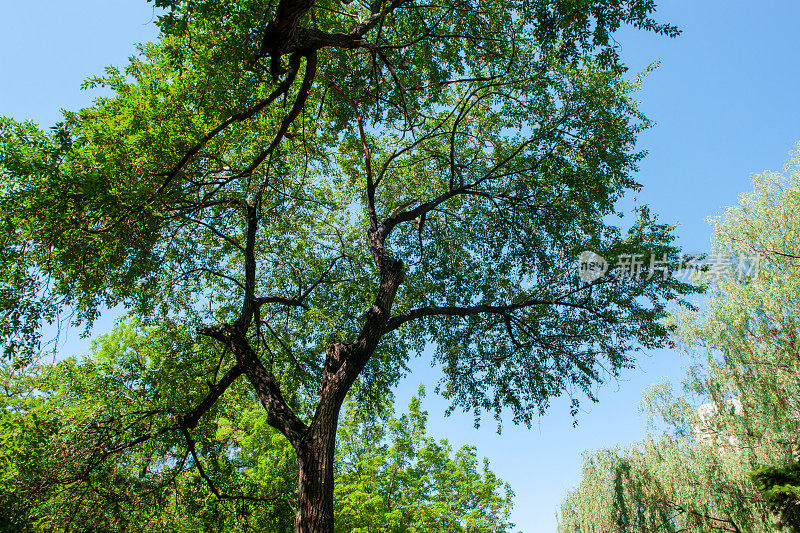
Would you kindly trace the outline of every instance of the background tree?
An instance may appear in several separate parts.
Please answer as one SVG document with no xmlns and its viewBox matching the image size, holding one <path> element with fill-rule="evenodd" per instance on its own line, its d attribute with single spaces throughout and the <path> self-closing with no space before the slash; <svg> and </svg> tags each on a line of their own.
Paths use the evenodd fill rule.
<svg viewBox="0 0 800 533">
<path fill-rule="evenodd" d="M 159 462 L 142 472 L 162 476 L 188 453 L 198 465 L 196 427 L 232 385 L 245 378 L 272 426 L 289 441 L 298 459 L 297 531 L 332 531 L 335 435 L 340 407 L 355 383 L 364 409 L 403 374 L 407 358 L 430 342 L 445 373 L 441 388 L 455 406 L 481 413 L 510 408 L 515 422 L 529 423 L 557 394 L 592 395 L 594 385 L 630 364 L 636 346 L 657 346 L 665 340 L 664 303 L 691 290 L 677 281 L 654 276 L 637 281 L 611 276 L 582 284 L 574 274 L 575 257 L 588 248 L 610 258 L 627 253 L 674 254 L 670 228 L 655 223 L 644 209 L 628 234 L 607 223 L 624 191 L 639 189 L 631 175 L 641 155 L 635 151 L 636 134 L 648 124 L 629 95 L 639 85 L 626 79 L 612 35 L 623 23 L 673 36 L 677 29 L 654 22 L 652 0 L 596 0 L 581 2 L 466 0 L 433 5 L 404 0 L 338 2 L 302 0 L 158 0 L 160 40 L 142 46 L 128 65 L 87 81 L 87 87 L 105 86 L 112 93 L 46 131 L 4 118 L 0 123 L 3 235 L 0 260 L 1 335 L 9 358 L 23 365 L 36 351 L 40 324 L 57 320 L 61 309 L 72 309 L 74 321 L 90 324 L 102 309 L 122 304 L 145 325 L 156 324 L 181 339 L 193 332 L 215 342 L 188 353 L 176 339 L 166 391 L 152 390 L 172 406 L 111 429 L 102 459 L 134 446 L 148 447 Z M 153 440 L 167 432 L 172 440 Z"/>
<path fill-rule="evenodd" d="M 191 448 L 175 458 L 164 452 L 175 446 L 169 431 L 148 440 L 148 445 L 118 450 L 114 461 L 101 460 L 117 437 L 114 432 L 146 420 L 149 413 L 175 409 L 178 399 L 154 394 L 166 391 L 171 376 L 169 355 L 179 335 L 164 336 L 158 329 L 122 323 L 114 332 L 101 338 L 94 353 L 85 359 L 38 365 L 21 374 L 4 367 L 0 451 L 0 500 L 4 505 L 0 521 L 0 531 L 258 531 L 293 531 L 297 468 L 291 444 L 267 423 L 267 413 L 253 402 L 244 386 L 233 387 L 193 431 Z M 465 446 L 454 453 L 449 444 L 426 436 L 426 413 L 420 409 L 421 389 L 403 416 L 394 417 L 391 397 L 383 397 L 370 417 L 354 402 L 347 402 L 338 436 L 335 508 L 339 517 L 337 531 L 406 531 L 507 532 L 513 492 L 488 469 L 488 463 L 478 464 L 475 448 Z"/>
<path fill-rule="evenodd" d="M 781 526 L 785 526 L 790 531 L 800 531 L 800 463 L 793 462 L 787 465 L 776 467 L 765 467 L 751 473 L 755 484 L 765 500 L 768 507 L 777 517 Z"/>
<path fill-rule="evenodd" d="M 504 531 L 513 526 L 508 522 L 513 492 L 490 472 L 486 459 L 479 465 L 474 447 L 464 446 L 453 455 L 447 441 L 437 441 L 425 435 L 427 413 L 420 410 L 419 398 L 424 396 L 424 389 L 420 388 L 417 398 L 413 398 L 408 413 L 398 418 L 366 418 L 354 403 L 348 403 L 339 436 L 342 446 L 338 458 L 337 499 L 337 530 L 344 532 L 399 531 L 452 531 L 465 532 Z"/>
<path fill-rule="evenodd" d="M 653 436 L 628 450 L 605 450 L 587 458 L 580 486 L 567 497 L 562 507 L 561 530 L 572 532 L 607 531 L 769 531 L 783 527 L 790 531 L 798 530 L 797 470 L 800 451 L 800 356 L 798 345 L 800 301 L 800 162 L 800 152 L 787 164 L 785 174 L 767 173 L 754 178 L 755 191 L 743 196 L 740 205 L 727 210 L 723 218 L 714 221 L 714 252 L 722 256 L 759 259 L 758 277 L 727 276 L 712 283 L 708 309 L 684 316 L 680 336 L 687 350 L 699 350 L 707 355 L 706 366 L 695 368 L 684 384 L 687 395 L 675 399 L 664 385 L 653 389 L 646 399 L 647 410 L 664 421 L 669 431 L 660 436 Z M 710 402 L 698 411 L 698 402 Z"/>
</svg>

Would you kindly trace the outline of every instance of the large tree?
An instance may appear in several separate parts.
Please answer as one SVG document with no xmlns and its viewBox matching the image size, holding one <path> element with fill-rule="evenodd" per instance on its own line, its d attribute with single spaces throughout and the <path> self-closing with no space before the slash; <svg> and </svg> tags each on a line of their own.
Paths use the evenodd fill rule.
<svg viewBox="0 0 800 533">
<path fill-rule="evenodd" d="M 639 84 L 626 78 L 613 33 L 625 24 L 673 36 L 678 30 L 652 20 L 653 0 L 529 1 L 462 0 L 433 4 L 404 0 L 338 2 L 305 0 L 158 0 L 160 36 L 126 66 L 86 82 L 112 92 L 48 130 L 4 118 L 0 124 L 3 231 L 0 276 L 1 333 L 8 356 L 22 365 L 37 350 L 40 326 L 71 310 L 71 320 L 88 324 L 103 310 L 122 304 L 143 323 L 195 332 L 213 343 L 191 357 L 176 344 L 168 394 L 186 392 L 192 408 L 150 412 L 120 429 L 105 458 L 169 432 L 174 447 L 193 448 L 192 431 L 230 386 L 245 379 L 267 414 L 267 421 L 290 442 L 298 461 L 297 531 L 327 532 L 333 529 L 334 449 L 339 410 L 351 389 L 364 409 L 403 374 L 407 358 L 430 343 L 444 372 L 442 389 L 458 408 L 497 415 L 508 406 L 515 422 L 527 423 L 560 393 L 593 395 L 594 385 L 632 363 L 635 347 L 660 345 L 666 337 L 664 303 L 690 290 L 674 279 L 653 274 L 645 260 L 642 279 L 610 275 L 585 283 L 576 277 L 575 257 L 588 248 L 608 258 L 645 252 L 658 259 L 675 252 L 669 227 L 655 223 L 645 208 L 626 234 L 609 223 L 619 197 L 639 187 L 632 175 L 642 154 L 635 150 L 636 133 L 649 125 L 629 95 Z"/>
<path fill-rule="evenodd" d="M 601 531 L 738 532 L 800 531 L 800 489 L 798 481 L 800 450 L 800 300 L 800 150 L 787 165 L 785 174 L 767 173 L 754 177 L 754 191 L 742 196 L 740 205 L 728 209 L 723 217 L 714 220 L 714 251 L 718 258 L 739 258 L 758 264 L 757 276 L 739 276 L 735 260 L 729 273 L 717 279 L 709 278 L 710 299 L 706 310 L 683 314 L 679 334 L 685 348 L 706 357 L 683 382 L 686 394 L 675 397 L 666 385 L 657 386 L 646 396 L 646 408 L 661 421 L 666 431 L 628 449 L 602 450 L 587 457 L 580 485 L 566 497 L 562 507 L 561 531 L 573 533 Z"/>
</svg>

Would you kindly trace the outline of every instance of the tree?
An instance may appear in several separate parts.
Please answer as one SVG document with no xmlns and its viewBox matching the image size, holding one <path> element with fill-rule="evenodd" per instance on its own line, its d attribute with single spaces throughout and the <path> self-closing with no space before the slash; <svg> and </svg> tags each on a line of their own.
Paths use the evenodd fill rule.
<svg viewBox="0 0 800 533">
<path fill-rule="evenodd" d="M 4 439 L 0 444 L 0 500 L 3 504 L 0 531 L 223 531 L 292 531 L 297 471 L 290 443 L 267 424 L 267 413 L 252 402 L 244 386 L 234 387 L 193 432 L 193 448 L 159 468 L 163 455 L 146 447 L 131 447 L 119 451 L 115 461 L 100 461 L 114 430 L 150 412 L 169 408 L 176 399 L 151 396 L 153 382 L 170 374 L 167 338 L 157 329 L 124 324 L 100 339 L 93 354 L 85 359 L 38 365 L 21 375 L 5 367 L 1 382 L 6 388 L 0 425 Z M 382 397 L 375 416 L 368 416 L 349 400 L 338 435 L 335 507 L 340 520 L 336 531 L 455 531 L 470 533 L 507 531 L 513 492 L 489 470 L 486 461 L 480 469 L 474 447 L 464 446 L 454 454 L 449 444 L 426 436 L 426 413 L 420 409 L 421 389 L 403 416 L 394 417 L 391 397 Z M 162 447 L 170 447 L 170 434 L 148 441 Z M 185 468 L 194 453 L 206 457 L 192 468 Z"/>
<path fill-rule="evenodd" d="M 683 315 L 680 336 L 686 350 L 697 350 L 707 356 L 706 366 L 694 369 L 684 383 L 687 395 L 675 398 L 665 385 L 654 388 L 646 398 L 647 410 L 662 420 L 668 431 L 660 436 L 653 436 L 627 450 L 604 450 L 586 458 L 583 478 L 578 488 L 567 496 L 562 507 L 561 530 L 572 532 L 607 531 L 747 531 L 800 530 L 797 514 L 797 472 L 800 455 L 800 352 L 797 345 L 800 308 L 797 298 L 800 288 L 800 151 L 787 164 L 785 174 L 769 173 L 754 177 L 754 191 L 742 196 L 740 205 L 728 209 L 723 217 L 713 221 L 715 230 L 714 251 L 718 256 L 758 259 L 757 277 L 725 276 L 710 283 L 711 297 L 707 310 Z"/>
<path fill-rule="evenodd" d="M 336 491 L 337 497 L 337 531 L 348 532 L 394 531 L 454 531 L 463 532 L 505 531 L 512 526 L 508 521 L 513 492 L 490 472 L 486 459 L 479 468 L 475 447 L 464 446 L 452 456 L 448 441 L 437 441 L 425 435 L 427 412 L 421 411 L 419 397 L 424 397 L 424 389 L 420 388 L 417 398 L 413 398 L 408 413 L 398 418 L 379 419 L 378 424 L 366 419 L 355 404 L 349 402 L 340 437 L 342 442 Z"/>
<path fill-rule="evenodd" d="M 192 432 L 232 385 L 245 378 L 267 414 L 267 421 L 289 441 L 298 459 L 297 531 L 332 531 L 335 435 L 340 408 L 351 389 L 365 408 L 403 374 L 407 358 L 430 342 L 444 371 L 442 390 L 458 406 L 479 414 L 510 408 L 516 422 L 529 423 L 554 395 L 592 393 L 596 383 L 630 365 L 636 347 L 663 344 L 665 303 L 691 290 L 687 285 L 655 275 L 639 282 L 610 276 L 583 284 L 573 275 L 575 258 L 588 248 L 607 258 L 630 253 L 675 254 L 670 227 L 656 223 L 645 208 L 628 234 L 607 223 L 623 193 L 640 187 L 631 176 L 642 154 L 635 150 L 636 134 L 648 124 L 629 95 L 639 84 L 626 79 L 612 34 L 624 23 L 674 37 L 678 29 L 653 21 L 653 0 L 596 0 L 581 2 L 471 0 L 428 5 L 409 0 L 338 2 L 299 0 L 158 0 L 160 40 L 142 46 L 126 67 L 86 81 L 86 87 L 106 86 L 113 94 L 78 112 L 70 112 L 49 132 L 4 118 L 0 126 L 3 228 L 0 332 L 8 357 L 22 365 L 36 353 L 41 324 L 59 320 L 61 309 L 71 309 L 73 321 L 88 324 L 105 308 L 123 305 L 145 325 L 160 324 L 167 331 L 194 332 L 214 342 L 189 355 L 176 344 L 169 391 L 176 406 L 121 429 L 107 446 L 108 457 L 167 432 L 175 437 L 158 452 L 178 458 L 193 447 Z"/>
<path fill-rule="evenodd" d="M 800 531 L 800 462 L 794 462 L 787 465 L 776 467 L 765 467 L 751 473 L 754 481 L 765 500 L 768 507 L 777 517 L 781 526 L 786 526 L 789 531 Z"/>
</svg>

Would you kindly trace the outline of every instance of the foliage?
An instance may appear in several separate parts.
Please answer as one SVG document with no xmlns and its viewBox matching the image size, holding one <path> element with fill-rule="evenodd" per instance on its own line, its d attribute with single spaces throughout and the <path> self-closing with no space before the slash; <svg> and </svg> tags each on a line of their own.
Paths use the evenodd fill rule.
<svg viewBox="0 0 800 533">
<path fill-rule="evenodd" d="M 505 531 L 512 525 L 508 523 L 512 492 L 489 470 L 487 459 L 480 465 L 474 447 L 464 446 L 453 455 L 447 441 L 437 441 L 425 435 L 427 413 L 421 411 L 419 398 L 425 394 L 421 387 L 418 397 L 411 400 L 409 412 L 399 418 L 379 419 L 377 423 L 363 418 L 351 402 L 342 423 L 340 456 L 337 487 L 338 519 L 337 531 L 359 533 L 378 531 L 416 532 L 439 531 L 470 532 Z"/>
<path fill-rule="evenodd" d="M 800 531 L 800 464 L 794 463 L 781 467 L 764 467 L 750 474 L 769 507 L 779 518 L 781 525 L 789 527 L 793 531 Z"/>
<path fill-rule="evenodd" d="M 531 1 L 463 0 L 431 5 L 408 0 L 335 2 L 328 0 L 158 0 L 160 35 L 125 66 L 86 81 L 86 88 L 105 86 L 111 93 L 45 131 L 28 122 L 0 119 L 0 333 L 8 358 L 23 368 L 37 352 L 41 326 L 61 319 L 66 309 L 74 322 L 90 324 L 103 309 L 121 305 L 144 326 L 159 325 L 171 346 L 158 361 L 169 381 L 141 366 L 115 366 L 126 374 L 102 379 L 147 384 L 140 397 L 116 398 L 101 463 L 112 461 L 130 446 L 141 446 L 143 472 L 150 459 L 175 470 L 196 446 L 213 455 L 216 446 L 191 435 L 229 394 L 246 395 L 238 381 L 246 379 L 267 414 L 267 422 L 288 440 L 298 457 L 298 531 L 333 530 L 333 453 L 339 410 L 351 389 L 367 413 L 405 372 L 407 358 L 431 344 L 444 374 L 440 389 L 456 406 L 480 415 L 510 409 L 516 422 L 529 424 L 558 395 L 594 398 L 594 387 L 632 364 L 635 350 L 666 343 L 665 306 L 693 290 L 675 279 L 647 275 L 636 281 L 612 275 L 584 284 L 575 275 L 575 258 L 588 248 L 608 258 L 643 251 L 659 259 L 677 254 L 671 227 L 658 223 L 644 207 L 627 233 L 609 222 L 622 195 L 640 188 L 632 176 L 643 154 L 636 150 L 636 135 L 649 124 L 632 97 L 640 80 L 627 78 L 612 35 L 623 23 L 674 37 L 676 28 L 654 21 L 652 0 Z M 93 471 L 117 466 L 92 464 Z"/>
<path fill-rule="evenodd" d="M 601 376 L 596 359 L 607 356 L 612 373 L 631 362 L 625 354 L 637 340 L 649 346 L 665 334 L 655 321 L 664 311 L 660 301 L 677 288 L 653 283 L 627 287 L 608 282 L 594 287 L 590 306 L 573 276 L 563 275 L 579 252 L 590 247 L 610 258 L 636 245 L 653 253 L 670 252 L 668 230 L 646 218 L 629 237 L 602 223 L 623 191 L 639 187 L 629 176 L 641 154 L 632 151 L 636 131 L 647 125 L 628 94 L 637 87 L 584 54 L 610 46 L 608 33 L 625 21 L 674 34 L 646 18 L 653 2 L 592 2 L 586 12 L 515 3 L 475 5 L 457 16 L 448 8 L 404 9 L 388 18 L 379 40 L 389 65 L 416 65 L 398 81 L 375 63 L 375 52 L 321 48 L 315 85 L 282 147 L 259 169 L 248 170 L 285 116 L 284 108 L 270 105 L 272 88 L 256 51 L 266 5 L 252 2 L 174 2 L 160 23 L 166 29 L 158 42 L 146 45 L 124 70 L 114 68 L 87 84 L 108 86 L 115 95 L 77 113 L 70 113 L 50 133 L 5 118 L 0 126 L 4 218 L 7 230 L 3 256 L 9 259 L 6 308 L 13 319 L 5 336 L 10 351 L 24 348 L 47 308 L 72 303 L 79 319 L 92 320 L 102 306 L 130 305 L 145 319 L 160 311 L 198 326 L 236 320 L 241 307 L 247 215 L 242 203 L 257 194 L 257 296 L 302 294 L 313 286 L 302 307 L 278 305 L 262 312 L 272 331 L 249 330 L 253 344 L 272 353 L 273 370 L 292 389 L 318 394 L 317 366 L 332 339 L 355 340 L 375 294 L 376 266 L 364 239 L 372 209 L 398 233 L 384 245 L 406 270 L 396 301 L 397 322 L 366 371 L 373 379 L 393 382 L 409 352 L 421 349 L 421 339 L 435 340 L 447 375 L 445 390 L 464 407 L 496 411 L 508 404 L 524 422 L 553 395 L 573 385 L 587 392 Z M 327 8 L 314 11 L 318 26 L 344 27 L 366 7 L 355 1 L 344 8 L 347 17 Z M 373 123 L 364 133 L 377 188 L 369 194 L 359 122 Z M 456 41 L 427 35 L 425 20 L 443 19 L 438 32 L 470 35 Z M 478 303 L 509 310 L 493 319 L 473 318 Z M 539 46 L 567 36 L 557 55 L 573 60 L 565 64 Z M 405 322 L 416 309 L 428 309 L 423 326 Z M 229 124 L 210 140 L 198 143 L 216 124 Z M 399 45 L 419 32 L 420 47 Z M 444 312 L 453 307 L 470 314 L 461 318 Z M 512 323 L 517 344 L 506 333 L 506 318 Z M 292 346 L 292 359 L 280 345 Z"/>
<path fill-rule="evenodd" d="M 38 366 L 35 372 L 2 376 L 8 392 L 3 396 L 0 497 L 4 504 L 2 531 L 173 531 L 246 530 L 292 531 L 294 520 L 297 466 L 292 448 L 282 436 L 267 424 L 266 414 L 247 393 L 229 395 L 215 407 L 214 416 L 193 432 L 198 461 L 190 454 L 181 456 L 175 440 L 163 434 L 149 448 L 129 447 L 118 460 L 99 469 L 90 466 L 109 450 L 109 430 L 123 425 L 134 435 L 151 427 L 133 427 L 144 412 L 175 405 L 176 399 L 150 396 L 153 380 L 171 381 L 160 332 L 124 324 L 98 342 L 95 354 L 81 362 L 72 359 Z M 341 521 L 337 531 L 375 531 L 416 532 L 445 530 L 465 532 L 507 531 L 513 492 L 490 471 L 486 461 L 480 466 L 474 448 L 465 446 L 454 453 L 449 444 L 426 436 L 426 413 L 419 408 L 423 390 L 409 405 L 409 412 L 397 418 L 392 413 L 391 398 L 382 398 L 379 412 L 368 418 L 349 400 L 339 431 L 336 508 Z M 131 424 L 113 423 L 118 416 Z"/>
<path fill-rule="evenodd" d="M 562 508 L 562 531 L 770 531 L 779 526 L 769 509 L 780 511 L 783 526 L 796 528 L 796 489 L 791 484 L 800 452 L 800 353 L 797 342 L 800 300 L 800 161 L 799 151 L 787 165 L 785 174 L 767 173 L 754 177 L 754 191 L 741 197 L 740 205 L 727 210 L 724 217 L 713 221 L 715 232 L 714 252 L 719 255 L 758 257 L 760 266 L 757 277 L 727 276 L 713 283 L 708 309 L 684 315 L 680 335 L 686 349 L 706 352 L 706 366 L 693 369 L 684 384 L 686 395 L 675 398 L 664 384 L 651 390 L 644 403 L 651 415 L 662 420 L 669 431 L 626 450 L 605 450 L 587 458 L 580 487 L 568 495 Z M 709 402 L 697 409 L 698 402 Z"/>
</svg>

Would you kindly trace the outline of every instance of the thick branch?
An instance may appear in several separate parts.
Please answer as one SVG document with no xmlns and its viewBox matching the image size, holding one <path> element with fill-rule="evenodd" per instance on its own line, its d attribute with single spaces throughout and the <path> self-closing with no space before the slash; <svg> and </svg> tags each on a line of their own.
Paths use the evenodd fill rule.
<svg viewBox="0 0 800 533">
<path fill-rule="evenodd" d="M 424 317 L 439 316 L 452 316 L 465 317 L 480 314 L 492 314 L 505 315 L 510 312 L 516 310 L 538 305 L 547 305 L 564 306 L 583 310 L 595 313 L 594 309 L 584 305 L 558 300 L 532 299 L 515 304 L 501 305 L 484 305 L 460 307 L 454 306 L 433 306 L 411 310 L 392 317 L 387 324 L 388 332 L 396 329 L 406 322 Z"/>
<path fill-rule="evenodd" d="M 206 144 L 231 125 L 248 119 L 254 116 L 282 95 L 286 93 L 294 81 L 299 68 L 300 58 L 299 54 L 294 54 L 290 59 L 290 68 L 289 73 L 273 92 L 269 95 L 250 108 L 244 111 L 231 116 L 205 135 L 202 139 L 189 150 L 186 153 L 180 161 L 168 172 L 164 182 L 155 193 L 160 194 L 170 182 L 183 168 Z"/>
<path fill-rule="evenodd" d="M 374 352 L 383 336 L 389 331 L 388 326 L 392 306 L 398 289 L 405 278 L 403 262 L 389 257 L 381 243 L 377 241 L 376 232 L 370 231 L 370 241 L 380 274 L 380 281 L 373 305 L 366 314 L 366 319 L 358 338 L 351 344 L 335 343 L 328 348 L 323 375 L 323 388 L 320 405 L 331 401 L 337 405 L 341 404 L 346 394 Z"/>
<path fill-rule="evenodd" d="M 256 309 L 255 302 L 255 283 L 257 270 L 255 255 L 255 238 L 259 219 L 257 215 L 257 209 L 253 206 L 248 206 L 247 213 L 247 229 L 244 253 L 244 268 L 245 279 L 242 311 L 236 323 L 240 329 L 246 330 Z"/>
<path fill-rule="evenodd" d="M 280 58 L 287 44 L 295 34 L 298 26 L 299 19 L 312 8 L 315 0 L 280 0 L 274 16 L 265 29 L 261 44 L 260 56 L 270 55 L 271 59 L 270 69 L 274 79 L 281 73 Z"/>
<path fill-rule="evenodd" d="M 240 329 L 227 324 L 220 326 L 202 328 L 199 332 L 204 335 L 215 339 L 225 344 L 236 357 L 237 365 L 241 366 L 267 413 L 267 422 L 281 432 L 296 448 L 302 441 L 308 428 L 297 416 L 285 400 L 274 376 L 265 368 Z"/>
<path fill-rule="evenodd" d="M 277 147 L 287 132 L 289 127 L 303 109 L 307 100 L 316 74 L 317 62 L 317 56 L 315 51 L 311 51 L 306 57 L 306 67 L 303 80 L 294 103 L 290 111 L 284 118 L 270 145 L 258 155 L 250 165 L 243 171 L 236 176 L 241 177 L 251 175 L 261 164 Z"/>
<path fill-rule="evenodd" d="M 262 42 L 262 55 L 270 54 L 272 58 L 272 67 L 279 66 L 275 59 L 276 55 L 313 50 L 317 50 L 327 47 L 331 47 L 347 49 L 363 48 L 372 49 L 380 49 L 378 45 L 363 40 L 366 33 L 380 24 L 387 16 L 404 3 L 410 3 L 410 0 L 395 0 L 384 9 L 380 11 L 373 11 L 372 15 L 358 25 L 349 33 L 327 33 L 314 28 L 305 28 L 297 26 L 293 29 L 282 48 L 278 48 L 267 46 Z M 273 74 L 281 71 L 273 69 Z M 274 38 L 271 34 L 268 38 Z"/>
</svg>

